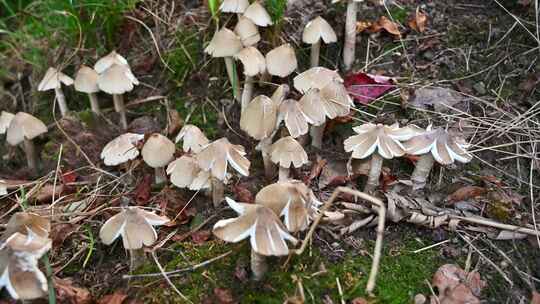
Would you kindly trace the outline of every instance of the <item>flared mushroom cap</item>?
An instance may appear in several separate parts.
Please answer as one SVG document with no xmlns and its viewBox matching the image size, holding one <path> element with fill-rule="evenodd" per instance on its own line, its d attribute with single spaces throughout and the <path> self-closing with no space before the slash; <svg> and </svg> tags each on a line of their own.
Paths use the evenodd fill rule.
<svg viewBox="0 0 540 304">
<path fill-rule="evenodd" d="M 128 161 L 137 158 L 140 152 L 137 147 L 137 143 L 144 139 L 144 134 L 126 133 L 117 137 L 108 143 L 103 149 L 99 157 L 104 161 L 105 165 L 110 166 L 115 166 Z"/>
<path fill-rule="evenodd" d="M 264 7 L 259 1 L 255 1 L 250 5 L 247 8 L 244 12 L 244 17 L 249 18 L 252 22 L 258 26 L 265 27 L 273 24 L 272 20 L 266 9 Z"/>
<path fill-rule="evenodd" d="M 5 195 L 9 194 L 8 193 L 7 188 L 7 182 L 6 184 L 5 180 L 0 180 L 0 196 Z"/>
<path fill-rule="evenodd" d="M 403 144 L 407 153 L 414 155 L 419 155 L 429 153 L 431 152 L 435 160 L 439 163 L 445 165 L 451 164 L 455 161 L 466 163 L 470 161 L 472 157 L 467 151 L 469 144 L 461 137 L 451 134 L 447 131 L 441 128 L 432 129 L 430 125 L 425 132 L 415 136 L 404 142 Z"/>
<path fill-rule="evenodd" d="M 323 102 L 321 105 L 326 115 L 329 119 L 333 119 L 340 116 L 344 116 L 349 114 L 351 106 L 354 104 L 343 84 L 338 82 L 331 82 L 327 84 L 327 85 L 320 89 L 319 93 Z"/>
<path fill-rule="evenodd" d="M 0 250 L 0 288 L 5 287 L 13 299 L 30 300 L 40 298 L 45 296 L 47 291 L 47 280 L 45 276 L 38 267 L 38 260 L 41 256 L 13 250 L 8 247 Z"/>
<path fill-rule="evenodd" d="M 232 57 L 240 51 L 243 47 L 241 39 L 232 31 L 226 28 L 223 28 L 217 32 L 216 32 L 209 44 L 205 49 L 205 53 L 210 54 L 213 58 L 228 57 Z"/>
<path fill-rule="evenodd" d="M 302 111 L 299 102 L 293 99 L 287 99 L 281 103 L 279 108 L 278 123 L 285 122 L 285 125 L 288 130 L 290 135 L 294 138 L 296 138 L 307 133 L 309 129 L 308 122 L 306 117 Z"/>
<path fill-rule="evenodd" d="M 100 238 L 105 245 L 109 245 L 120 236 L 122 236 L 123 244 L 124 248 L 128 250 L 133 250 L 152 245 L 157 239 L 157 234 L 153 226 L 159 226 L 169 222 L 168 218 L 156 215 L 155 213 L 146 211 L 136 207 L 127 207 L 119 213 L 107 220 L 101 228 L 99 234 Z"/>
<path fill-rule="evenodd" d="M 60 71 L 52 67 L 50 67 L 41 81 L 38 85 L 38 91 L 46 91 L 54 89 L 60 88 L 62 84 L 69 86 L 73 84 L 73 79 Z"/>
<path fill-rule="evenodd" d="M 224 12 L 225 13 L 242 13 L 246 10 L 249 5 L 249 1 L 247 0 L 225 0 L 221 3 L 220 7 L 220 11 Z"/>
<path fill-rule="evenodd" d="M 295 88 L 302 93 L 306 93 L 313 88 L 319 89 L 319 90 L 323 88 L 331 82 L 338 82 L 343 83 L 343 80 L 337 72 L 323 67 L 313 67 L 303 72 L 296 76 L 293 80 Z"/>
<path fill-rule="evenodd" d="M 248 46 L 252 46 L 258 43 L 261 39 L 261 37 L 257 25 L 255 24 L 249 19 L 243 16 L 241 16 L 234 29 L 234 33 L 240 38 L 243 45 L 247 47 Z"/>
<path fill-rule="evenodd" d="M 369 156 L 373 153 L 377 153 L 382 157 L 386 159 L 403 156 L 405 153 L 405 149 L 401 141 L 414 136 L 414 133 L 410 130 L 401 130 L 397 124 L 391 125 L 387 125 L 367 123 L 352 129 L 359 135 L 353 135 L 344 141 L 344 147 L 346 152 L 352 152 L 352 158 L 363 159 Z"/>
<path fill-rule="evenodd" d="M 299 105 L 301 110 L 304 114 L 308 122 L 313 125 L 318 126 L 323 124 L 326 120 L 326 113 L 324 105 L 326 102 L 323 100 L 319 90 L 314 88 L 305 93 L 299 101 Z"/>
<path fill-rule="evenodd" d="M 14 146 L 19 144 L 26 139 L 31 140 L 40 135 L 47 132 L 47 127 L 42 121 L 35 117 L 27 113 L 23 112 L 18 112 L 13 118 L 9 126 L 7 131 L 7 135 L 6 139 L 9 144 Z"/>
<path fill-rule="evenodd" d="M 280 46 L 274 49 L 267 53 L 266 58 L 266 64 L 267 70 L 269 74 L 283 78 L 287 77 L 296 70 L 298 65 L 296 55 L 294 50 L 292 46 L 288 43 Z"/>
<path fill-rule="evenodd" d="M 10 236 L 16 233 L 20 233 L 24 235 L 31 235 L 38 236 L 46 239 L 49 235 L 51 228 L 50 220 L 34 213 L 26 212 L 18 212 L 12 215 L 6 226 L 6 230 L 5 230 L 1 239 L 5 239 L 4 236 Z"/>
<path fill-rule="evenodd" d="M 164 136 L 158 133 L 153 133 L 147 140 L 141 150 L 142 157 L 146 164 L 153 168 L 157 168 L 164 167 L 172 161 L 174 156 L 175 150 L 175 144 L 171 140 Z"/>
<path fill-rule="evenodd" d="M 335 32 L 328 22 L 324 19 L 319 16 L 314 19 L 308 23 L 304 29 L 302 39 L 303 42 L 309 44 L 313 44 L 317 43 L 322 40 L 324 43 L 328 44 L 337 42 L 337 36 Z"/>
<path fill-rule="evenodd" d="M 85 93 L 94 93 L 99 92 L 99 88 L 97 84 L 99 75 L 95 70 L 87 66 L 82 65 L 75 76 L 74 85 L 75 90 Z"/>
<path fill-rule="evenodd" d="M 286 228 L 275 213 L 271 209 L 259 204 L 251 204 L 239 203 L 227 197 L 226 200 L 230 207 L 238 213 L 240 217 L 221 220 L 216 223 L 213 228 L 214 235 L 227 242 L 237 243 L 249 237 L 251 246 L 254 252 L 266 256 L 283 256 L 288 254 L 289 250 L 285 241 L 287 240 L 296 245 L 297 240 L 287 232 Z"/>
<path fill-rule="evenodd" d="M 227 138 L 221 138 L 209 144 L 200 151 L 195 157 L 199 165 L 202 170 L 211 172 L 212 176 L 222 181 L 225 180 L 227 173 L 227 168 L 229 164 L 242 175 L 248 176 L 249 174 L 250 161 L 245 156 L 246 153 L 244 147 L 240 145 L 235 145 L 230 143 Z"/>
<path fill-rule="evenodd" d="M 170 180 L 172 184 L 180 188 L 187 188 L 191 190 L 198 190 L 208 188 L 210 187 L 210 172 L 201 170 L 196 160 L 192 156 L 184 155 L 169 164 L 166 171 L 169 176 L 170 174 Z"/>
<path fill-rule="evenodd" d="M 6 133 L 11 122 L 15 115 L 9 112 L 3 111 L 2 111 L 0 115 L 0 134 L 4 134 Z"/>
<path fill-rule="evenodd" d="M 247 106 L 241 114 L 240 125 L 241 129 L 253 138 L 259 140 L 270 137 L 276 129 L 278 112 L 279 106 L 271 99 L 263 95 L 261 95 L 254 98 Z"/>
<path fill-rule="evenodd" d="M 300 145 L 292 136 L 288 136 L 280 139 L 271 145 L 270 150 L 271 159 L 273 163 L 277 164 L 281 167 L 285 168 L 289 168 L 293 167 L 298 168 L 308 163 L 308 158 L 307 154 L 301 145 Z"/>
<path fill-rule="evenodd" d="M 122 65 L 114 64 L 101 73 L 99 75 L 97 84 L 100 90 L 105 92 L 109 94 L 123 94 L 132 90 L 133 90 L 134 86 L 139 84 L 139 82 L 133 74 L 130 69 L 128 65 Z"/>
<path fill-rule="evenodd" d="M 236 54 L 235 58 L 241 61 L 244 67 L 244 75 L 253 77 L 260 74 L 264 74 L 266 71 L 266 63 L 265 58 L 256 47 L 246 47 Z"/>
<path fill-rule="evenodd" d="M 209 143 L 208 139 L 202 131 L 196 126 L 191 124 L 188 124 L 183 126 L 183 127 L 178 134 L 175 140 L 176 144 L 183 139 L 183 152 L 189 152 L 198 153 L 205 146 Z"/>
<path fill-rule="evenodd" d="M 112 52 L 105 56 L 101 58 L 96 62 L 94 66 L 94 70 L 99 74 L 100 74 L 109 68 L 114 65 L 124 65 L 129 67 L 127 60 L 122 56 L 115 51 L 113 50 Z"/>
<path fill-rule="evenodd" d="M 272 101 L 278 105 L 280 105 L 286 98 L 288 94 L 290 89 L 288 85 L 284 84 L 282 84 L 278 86 L 271 97 Z"/>
</svg>

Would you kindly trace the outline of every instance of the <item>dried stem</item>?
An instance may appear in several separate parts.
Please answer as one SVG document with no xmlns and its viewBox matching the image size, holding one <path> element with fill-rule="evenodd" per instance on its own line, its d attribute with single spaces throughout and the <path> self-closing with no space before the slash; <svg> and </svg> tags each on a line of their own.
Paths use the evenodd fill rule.
<svg viewBox="0 0 540 304">
<path fill-rule="evenodd" d="M 233 91 L 234 98 L 238 101 L 242 101 L 240 99 L 241 97 L 239 83 L 238 79 L 237 74 L 234 67 L 234 61 L 232 57 L 224 57 L 227 72 Z"/>
<path fill-rule="evenodd" d="M 91 107 L 92 112 L 99 115 L 101 112 L 98 100 L 97 95 L 96 93 L 88 93 L 88 95 Z"/>
<path fill-rule="evenodd" d="M 65 95 L 64 95 L 62 90 L 60 86 L 59 88 L 55 88 L 55 92 L 56 98 L 62 117 L 66 116 L 66 115 L 69 110 L 67 106 Z"/>
<path fill-rule="evenodd" d="M 421 156 L 417 162 L 414 170 L 411 176 L 411 180 L 413 184 L 413 190 L 417 190 L 422 189 L 425 187 L 429 175 L 434 163 L 434 159 L 431 153 L 428 153 Z"/>
<path fill-rule="evenodd" d="M 253 273 L 254 277 L 255 280 L 258 281 L 262 280 L 264 276 L 268 269 L 268 266 L 266 261 L 266 257 L 257 253 L 252 249 L 251 250 L 251 269 Z"/>
<path fill-rule="evenodd" d="M 345 36 L 344 48 L 343 53 L 343 61 L 345 70 L 350 70 L 354 61 L 355 54 L 356 34 L 357 7 L 357 3 L 353 0 L 348 0 L 348 3 L 346 15 Z"/>
<path fill-rule="evenodd" d="M 319 65 L 320 50 L 321 44 L 321 40 L 318 41 L 318 42 L 311 45 L 311 67 L 318 67 Z"/>
<path fill-rule="evenodd" d="M 371 158 L 370 165 L 369 173 L 365 188 L 364 187 L 364 192 L 369 193 L 373 193 L 371 192 L 375 191 L 379 184 L 379 179 L 382 167 L 383 162 L 383 158 L 376 152 L 374 153 L 373 153 Z"/>
<path fill-rule="evenodd" d="M 122 94 L 113 94 L 113 98 L 115 110 L 117 112 L 120 114 L 121 125 L 124 130 L 127 130 L 127 125 L 126 110 L 124 101 L 123 96 Z"/>
</svg>

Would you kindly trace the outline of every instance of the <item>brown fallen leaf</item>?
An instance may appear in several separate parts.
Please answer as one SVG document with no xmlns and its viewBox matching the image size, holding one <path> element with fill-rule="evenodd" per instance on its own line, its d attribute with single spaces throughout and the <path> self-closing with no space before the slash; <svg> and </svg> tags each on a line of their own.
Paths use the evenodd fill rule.
<svg viewBox="0 0 540 304">
<path fill-rule="evenodd" d="M 247 185 L 240 183 L 241 184 L 234 185 L 233 188 L 233 192 L 235 195 L 235 199 L 240 202 L 249 203 L 254 203 L 254 197 L 252 193 L 248 188 Z"/>
<path fill-rule="evenodd" d="M 112 294 L 106 295 L 97 301 L 98 304 L 121 304 L 126 300 L 127 296 L 123 291 L 116 291 Z"/>
<path fill-rule="evenodd" d="M 51 201 L 53 197 L 57 198 L 63 194 L 65 186 L 61 184 L 54 185 L 52 184 L 46 184 L 37 191 L 34 196 L 36 201 L 40 203 L 46 203 Z"/>
<path fill-rule="evenodd" d="M 446 202 L 452 203 L 456 202 L 463 201 L 477 197 L 486 193 L 486 188 L 475 186 L 466 186 L 457 190 L 453 193 L 448 196 L 446 200 L 448 201 Z"/>
<path fill-rule="evenodd" d="M 532 294 L 531 303 L 529 304 L 540 304 L 540 293 L 536 292 L 538 291 L 533 291 Z"/>
<path fill-rule="evenodd" d="M 193 243 L 198 244 L 202 244 L 206 242 L 210 237 L 211 236 L 211 232 L 207 230 L 199 230 L 201 231 L 197 231 L 191 234 L 191 237 L 193 241 Z"/>
<path fill-rule="evenodd" d="M 309 185 L 315 178 L 319 177 L 323 169 L 326 165 L 327 164 L 327 160 L 322 158 L 319 156 L 317 156 L 317 161 L 313 163 L 313 165 L 310 171 L 310 173 L 304 180 L 305 185 Z"/>
<path fill-rule="evenodd" d="M 421 11 L 420 10 L 418 6 L 415 13 L 415 14 L 410 16 L 409 19 L 408 23 L 409 27 L 418 32 L 422 33 L 426 30 L 426 26 L 428 19 L 427 15 Z"/>
<path fill-rule="evenodd" d="M 214 290 L 214 294 L 217 300 L 216 304 L 229 304 L 236 303 L 236 302 L 233 297 L 232 292 L 231 290 L 223 288 L 215 288 Z"/>
<path fill-rule="evenodd" d="M 90 293 L 87 289 L 74 286 L 72 280 L 66 279 L 54 278 L 54 285 L 56 293 L 57 303 L 74 304 L 86 304 L 93 303 L 93 301 Z"/>
<path fill-rule="evenodd" d="M 397 23 L 393 22 L 385 16 L 381 16 L 377 21 L 370 26 L 367 30 L 372 33 L 376 33 L 380 32 L 384 30 L 390 34 L 400 38 L 401 34 Z"/>
<path fill-rule="evenodd" d="M 138 206 L 142 206 L 147 204 L 150 198 L 151 194 L 151 190 L 152 178 L 150 174 L 146 174 L 143 178 L 141 182 L 136 186 L 135 191 L 134 197 L 135 201 Z"/>
<path fill-rule="evenodd" d="M 431 297 L 430 303 L 453 304 L 464 304 L 462 303 L 475 304 L 480 303 L 479 297 L 482 289 L 486 287 L 486 282 L 481 279 L 479 273 L 475 271 L 467 273 L 457 265 L 451 264 L 445 264 L 438 269 L 434 275 L 432 281 L 432 285 L 437 288 L 438 295 Z"/>
<path fill-rule="evenodd" d="M 358 21 L 356 25 L 356 31 L 357 33 L 361 33 L 367 30 L 371 27 L 373 23 L 369 21 Z"/>
</svg>

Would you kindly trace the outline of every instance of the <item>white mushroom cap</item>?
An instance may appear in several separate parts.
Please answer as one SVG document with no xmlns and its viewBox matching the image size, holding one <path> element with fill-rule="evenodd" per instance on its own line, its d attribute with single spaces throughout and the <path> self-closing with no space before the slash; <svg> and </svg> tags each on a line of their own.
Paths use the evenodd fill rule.
<svg viewBox="0 0 540 304">
<path fill-rule="evenodd" d="M 42 134 L 47 132 L 47 127 L 42 121 L 35 117 L 27 113 L 23 112 L 18 112 L 13 118 L 9 126 L 7 131 L 7 135 L 6 139 L 9 144 L 13 146 L 18 145 L 26 139 L 31 140 L 36 137 Z"/>
<path fill-rule="evenodd" d="M 294 86 L 299 92 L 305 93 L 313 88 L 319 89 L 319 90 L 323 88 L 327 85 L 332 82 L 338 82 L 342 83 L 344 81 L 337 72 L 323 67 L 314 67 L 298 75 L 294 79 Z"/>
<path fill-rule="evenodd" d="M 256 47 L 246 47 L 234 56 L 237 59 L 241 61 L 244 67 L 244 74 L 252 77 L 260 74 L 264 74 L 266 71 L 266 63 L 265 58 Z"/>
<path fill-rule="evenodd" d="M 209 44 L 205 49 L 205 53 L 210 54 L 213 58 L 228 57 L 232 57 L 241 50 L 243 46 L 240 38 L 232 31 L 226 28 L 223 28 L 217 32 L 216 32 Z"/>
<path fill-rule="evenodd" d="M 447 165 L 454 163 L 454 161 L 458 161 L 464 163 L 471 161 L 472 157 L 467 151 L 469 145 L 463 138 L 456 136 L 441 128 L 432 129 L 430 125 L 426 131 L 407 140 L 403 144 L 407 153 L 414 155 L 419 155 L 429 153 L 431 152 L 435 160 L 440 164 Z"/>
<path fill-rule="evenodd" d="M 278 124 L 284 121 L 285 125 L 289 132 L 292 137 L 296 138 L 307 133 L 309 129 L 308 122 L 306 117 L 302 111 L 299 102 L 293 99 L 287 99 L 281 103 L 280 108 L 279 106 Z"/>
<path fill-rule="evenodd" d="M 94 70 L 99 74 L 100 74 L 109 68 L 113 65 L 125 65 L 129 67 L 127 60 L 122 56 L 115 51 L 113 50 L 112 52 L 105 56 L 101 58 L 96 62 L 94 66 Z"/>
<path fill-rule="evenodd" d="M 251 46 L 257 44 L 261 39 L 261 37 L 257 26 L 249 19 L 245 17 L 241 16 L 234 29 L 234 32 L 240 37 L 241 41 L 244 46 Z"/>
<path fill-rule="evenodd" d="M 301 145 L 291 136 L 287 136 L 280 139 L 271 145 L 270 149 L 270 153 L 272 162 L 279 165 L 280 167 L 287 168 L 293 167 L 298 168 L 308 163 L 308 158 L 307 154 Z"/>
<path fill-rule="evenodd" d="M 134 86 L 140 83 L 132 73 L 128 65 L 122 65 L 114 64 L 101 73 L 99 74 L 98 81 L 98 85 L 99 89 L 109 94 L 123 94 L 132 90 Z"/>
<path fill-rule="evenodd" d="M 227 138 L 221 138 L 211 143 L 202 149 L 195 157 L 202 170 L 211 172 L 212 176 L 220 180 L 225 180 L 227 172 L 228 163 L 237 171 L 244 176 L 248 176 L 249 174 L 250 161 L 245 156 L 246 153 L 244 147 L 240 145 L 235 145 L 230 143 Z"/>
<path fill-rule="evenodd" d="M 15 116 L 15 115 L 9 112 L 3 111 L 2 111 L 0 115 L 0 134 L 5 134 L 12 120 Z"/>
<path fill-rule="evenodd" d="M 337 42 L 337 37 L 335 32 L 328 22 L 320 16 L 313 20 L 308 23 L 304 29 L 302 38 L 303 42 L 309 44 L 313 44 L 317 43 L 322 40 L 325 44 L 333 43 Z"/>
<path fill-rule="evenodd" d="M 326 120 L 325 101 L 321 95 L 319 89 L 313 88 L 304 94 L 304 95 L 299 101 L 299 105 L 302 112 L 305 116 L 308 122 L 313 125 L 318 126 L 323 124 Z"/>
<path fill-rule="evenodd" d="M 5 181 L 6 180 L 0 180 L 0 196 L 3 195 L 7 195 L 8 193 L 7 189 L 7 185 Z"/>
<path fill-rule="evenodd" d="M 134 159 L 139 155 L 139 151 L 136 145 L 138 142 L 144 139 L 144 134 L 126 133 L 117 137 L 108 143 L 103 149 L 100 155 L 100 158 L 103 159 L 106 166 L 115 166 L 128 161 Z"/>
<path fill-rule="evenodd" d="M 288 85 L 286 84 L 282 84 L 278 86 L 271 97 L 272 101 L 279 106 L 286 98 L 288 94 L 290 89 Z"/>
<path fill-rule="evenodd" d="M 324 87 L 320 89 L 320 94 L 322 102 L 323 101 L 322 105 L 326 115 L 328 118 L 333 119 L 339 116 L 344 116 L 349 114 L 351 106 L 353 106 L 353 102 L 346 89 L 342 83 L 338 82 L 330 82 Z"/>
<path fill-rule="evenodd" d="M 73 84 L 73 79 L 65 74 L 52 67 L 50 67 L 47 71 L 41 82 L 39 83 L 38 87 L 38 91 L 46 91 L 54 89 L 60 88 L 62 84 L 69 86 Z"/>
<path fill-rule="evenodd" d="M 171 140 L 164 136 L 158 133 L 154 133 L 148 138 L 143 147 L 141 151 L 141 154 L 146 164 L 153 168 L 157 168 L 164 167 L 172 161 L 174 156 L 175 150 L 175 144 Z"/>
<path fill-rule="evenodd" d="M 273 24 L 273 23 L 270 16 L 267 11 L 264 7 L 259 1 L 254 1 L 244 12 L 244 16 L 250 19 L 254 23 L 259 26 L 264 27 L 268 26 Z"/>
<path fill-rule="evenodd" d="M 352 158 L 363 159 L 376 152 L 382 157 L 386 159 L 391 159 L 395 157 L 399 157 L 405 155 L 405 149 L 403 145 L 400 141 L 405 136 L 397 124 L 389 126 L 387 125 L 367 123 L 352 129 L 359 135 L 353 135 L 344 141 L 344 148 L 346 152 L 352 152 Z"/>
<path fill-rule="evenodd" d="M 253 99 L 242 112 L 240 122 L 241 129 L 255 139 L 260 140 L 270 137 L 276 129 L 277 124 L 278 108 L 280 106 L 271 99 L 261 94 Z"/>
<path fill-rule="evenodd" d="M 249 5 L 249 0 L 223 0 L 223 1 L 220 6 L 220 11 L 224 12 L 225 13 L 242 13 L 246 10 Z"/>
<path fill-rule="evenodd" d="M 98 80 L 98 73 L 93 69 L 87 66 L 82 65 L 75 76 L 74 85 L 75 90 L 86 93 L 94 93 L 99 92 L 99 88 L 97 84 Z"/>
<path fill-rule="evenodd" d="M 298 65 L 296 55 L 294 49 L 291 45 L 287 43 L 280 46 L 274 49 L 267 53 L 266 58 L 266 63 L 267 69 L 269 74 L 283 78 L 288 76 L 296 70 Z"/>
<path fill-rule="evenodd" d="M 184 155 L 169 164 L 166 171 L 169 176 L 170 174 L 170 180 L 172 184 L 180 188 L 188 188 L 191 190 L 198 190 L 208 188 L 210 187 L 210 172 L 202 170 L 197 163 L 197 161 L 191 156 Z"/>
<path fill-rule="evenodd" d="M 187 124 L 181 129 L 176 138 L 175 141 L 177 143 L 183 139 L 183 151 L 188 152 L 192 151 L 194 153 L 198 153 L 205 146 L 209 143 L 208 139 L 202 131 L 196 126 L 191 124 Z"/>
</svg>

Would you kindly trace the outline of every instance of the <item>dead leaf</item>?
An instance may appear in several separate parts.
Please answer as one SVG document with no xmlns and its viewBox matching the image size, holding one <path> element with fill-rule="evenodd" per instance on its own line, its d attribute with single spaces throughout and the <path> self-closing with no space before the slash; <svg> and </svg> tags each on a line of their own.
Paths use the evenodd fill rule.
<svg viewBox="0 0 540 304">
<path fill-rule="evenodd" d="M 317 156 L 317 161 L 313 163 L 313 165 L 310 171 L 310 174 L 304 179 L 304 183 L 308 185 L 316 178 L 319 177 L 323 169 L 326 165 L 327 164 L 327 160 L 322 158 L 319 156 Z"/>
<path fill-rule="evenodd" d="M 145 174 L 141 182 L 139 183 L 135 189 L 135 201 L 138 206 L 142 206 L 147 204 L 150 198 L 151 194 L 151 190 L 152 178 L 150 174 Z"/>
<path fill-rule="evenodd" d="M 531 303 L 529 304 L 540 304 L 540 293 L 536 292 L 538 291 L 533 291 L 532 294 Z"/>
<path fill-rule="evenodd" d="M 211 236 L 211 232 L 207 230 L 199 230 L 201 231 L 197 231 L 191 234 L 192 239 L 195 244 L 202 244 L 206 242 L 210 237 Z"/>
<path fill-rule="evenodd" d="M 239 183 L 241 184 L 234 185 L 233 188 L 233 192 L 235 195 L 235 199 L 240 202 L 249 203 L 254 203 L 254 197 L 252 193 L 248 188 L 246 184 L 245 184 Z"/>
<path fill-rule="evenodd" d="M 57 302 L 67 304 L 86 304 L 93 303 L 93 301 L 90 293 L 87 289 L 74 286 L 72 280 L 66 279 L 54 278 L 54 285 L 56 293 Z"/>
<path fill-rule="evenodd" d="M 457 104 L 464 101 L 464 99 L 461 94 L 447 88 L 439 87 L 425 87 L 417 89 L 414 93 L 414 98 L 408 103 L 412 106 L 422 108 L 424 109 L 429 107 L 433 107 L 435 111 L 442 112 L 449 111 L 449 107 L 452 107 Z"/>
<path fill-rule="evenodd" d="M 236 303 L 236 302 L 233 297 L 232 292 L 231 290 L 223 288 L 214 288 L 214 294 L 216 297 L 218 301 L 217 303 L 220 304 L 229 304 Z"/>
<path fill-rule="evenodd" d="M 438 294 L 437 296 L 431 298 L 431 303 L 436 303 L 459 304 L 465 303 L 474 304 L 480 303 L 478 297 L 480 294 L 482 289 L 486 287 L 485 281 L 481 280 L 479 273 L 475 271 L 467 273 L 457 265 L 447 264 L 440 267 L 434 275 L 432 281 L 432 285 L 437 288 Z"/>
<path fill-rule="evenodd" d="M 519 85 L 519 89 L 523 91 L 524 93 L 528 94 L 538 87 L 538 85 L 540 82 L 540 73 L 532 73 L 528 75 L 526 80 Z"/>
<path fill-rule="evenodd" d="M 99 304 L 121 304 L 126 300 L 127 296 L 123 291 L 117 291 L 112 294 L 107 295 L 103 297 L 96 302 Z"/>
<path fill-rule="evenodd" d="M 343 185 L 347 183 L 349 179 L 347 168 L 347 162 L 343 161 L 331 161 L 326 163 L 326 165 L 322 167 L 322 169 L 320 173 L 318 185 L 319 189 L 323 189 L 328 186 L 334 186 Z"/>
<path fill-rule="evenodd" d="M 420 10 L 418 6 L 415 13 L 415 14 L 410 16 L 409 19 L 408 23 L 409 27 L 418 32 L 422 33 L 426 30 L 426 26 L 428 19 L 427 15 L 421 11 Z"/>
<path fill-rule="evenodd" d="M 465 186 L 455 191 L 455 192 L 448 196 L 446 200 L 450 203 L 456 203 L 454 202 L 464 201 L 477 197 L 486 193 L 486 188 L 475 186 Z"/>
<path fill-rule="evenodd" d="M 59 248 L 64 242 L 73 232 L 77 230 L 77 228 L 75 225 L 67 223 L 58 223 L 60 224 L 53 225 L 51 229 L 51 233 L 50 233 L 53 244 L 54 247 Z"/>
<path fill-rule="evenodd" d="M 45 203 L 50 202 L 53 197 L 57 198 L 62 195 L 62 194 L 64 190 L 64 186 L 61 184 L 55 184 L 57 185 L 50 184 L 46 184 L 38 190 L 36 194 L 34 196 L 37 202 L 41 203 Z"/>
<path fill-rule="evenodd" d="M 385 16 L 381 16 L 376 22 L 371 25 L 368 29 L 369 32 L 374 33 L 381 32 L 383 29 L 390 34 L 400 38 L 401 34 L 397 23 L 393 22 Z"/>
<path fill-rule="evenodd" d="M 371 27 L 373 23 L 369 21 L 358 21 L 356 25 L 356 31 L 357 33 L 361 33 L 367 30 Z"/>
</svg>

